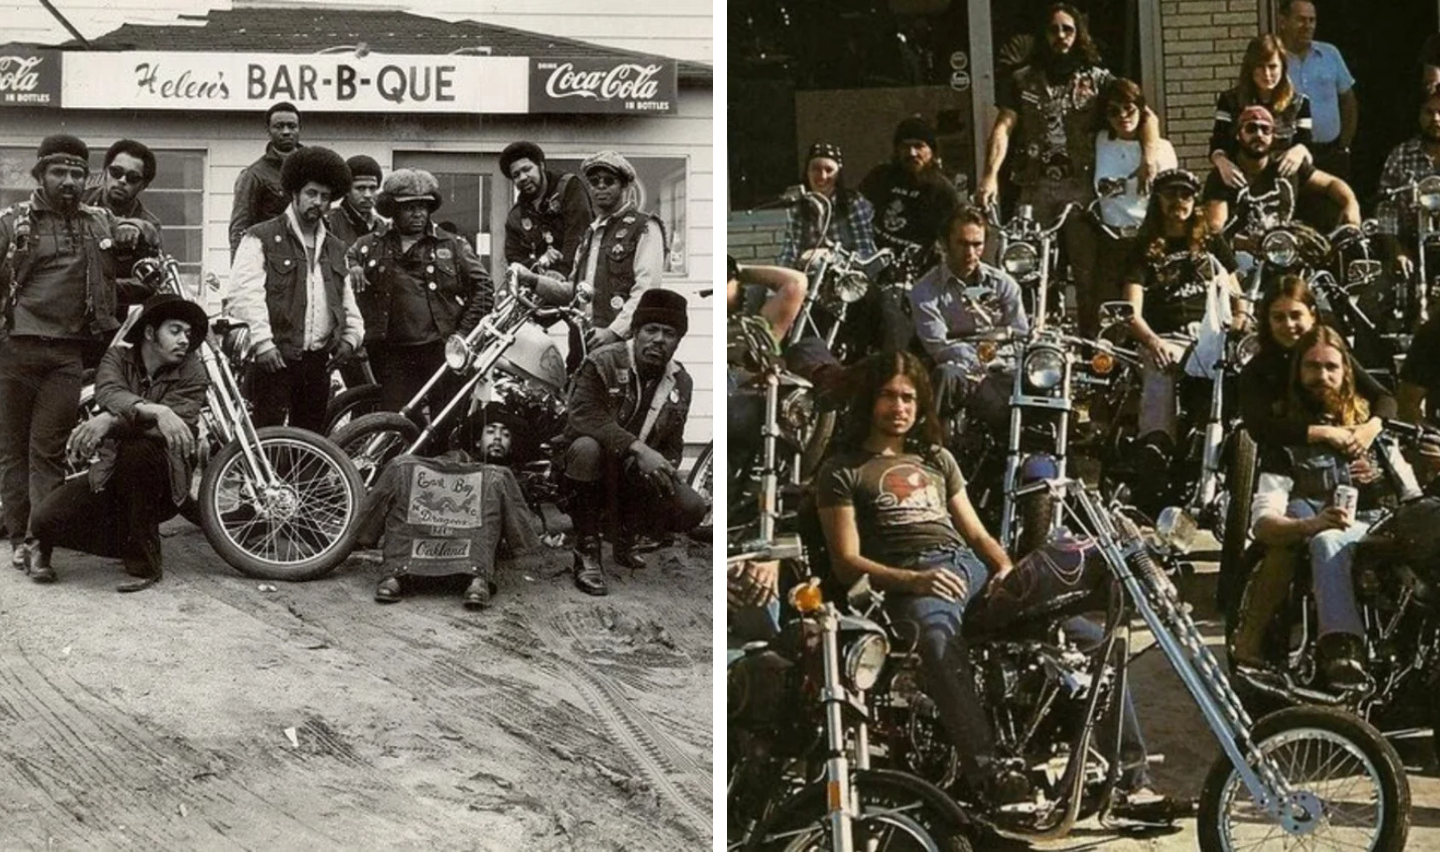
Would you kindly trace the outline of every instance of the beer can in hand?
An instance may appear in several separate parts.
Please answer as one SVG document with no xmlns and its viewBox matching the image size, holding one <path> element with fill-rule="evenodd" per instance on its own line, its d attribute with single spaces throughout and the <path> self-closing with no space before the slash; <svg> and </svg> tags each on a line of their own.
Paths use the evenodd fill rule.
<svg viewBox="0 0 1440 852">
<path fill-rule="evenodd" d="M 1353 522 L 1356 516 L 1359 492 L 1355 487 L 1348 485 L 1338 485 L 1335 490 L 1332 504 L 1345 511 L 1349 519 Z"/>
</svg>

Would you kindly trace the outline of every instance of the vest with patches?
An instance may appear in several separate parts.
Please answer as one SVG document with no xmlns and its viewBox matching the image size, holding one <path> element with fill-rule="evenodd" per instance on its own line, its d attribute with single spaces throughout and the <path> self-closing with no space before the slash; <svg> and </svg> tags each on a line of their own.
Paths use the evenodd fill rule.
<svg viewBox="0 0 1440 852">
<path fill-rule="evenodd" d="M 86 295 L 81 322 L 82 330 L 91 335 L 101 335 L 112 331 L 120 326 L 115 317 L 117 302 L 115 283 L 115 260 L 112 250 L 113 239 L 106 212 L 102 208 L 81 204 L 76 215 L 83 231 L 86 277 Z M 32 283 L 35 264 L 38 259 L 34 252 L 42 217 L 59 218 L 47 211 L 36 209 L 31 200 L 19 202 L 0 212 L 0 228 L 9 238 L 5 256 L 0 259 L 0 297 L 3 301 L 4 326 L 7 331 L 13 329 L 15 305 L 21 290 Z"/>
<path fill-rule="evenodd" d="M 660 228 L 662 243 L 665 239 L 663 223 L 657 217 L 631 209 L 612 217 L 598 234 L 598 255 L 594 280 L 593 320 L 596 327 L 607 327 L 613 322 L 630 297 L 636 278 L 634 262 L 639 240 L 647 228 L 647 222 L 654 221 Z M 577 254 L 577 273 L 583 276 L 588 266 L 592 244 L 597 238 L 596 231 L 590 230 Z"/>
<path fill-rule="evenodd" d="M 306 311 L 308 296 L 305 248 L 290 226 L 288 217 L 284 214 L 248 228 L 246 233 L 260 240 L 265 262 L 265 295 L 275 346 L 286 359 L 298 359 L 303 352 Z M 328 311 L 332 321 L 332 336 L 327 348 L 338 342 L 345 325 L 343 289 L 348 270 L 345 260 L 345 245 L 328 231 L 323 244 L 317 248 Z"/>
</svg>

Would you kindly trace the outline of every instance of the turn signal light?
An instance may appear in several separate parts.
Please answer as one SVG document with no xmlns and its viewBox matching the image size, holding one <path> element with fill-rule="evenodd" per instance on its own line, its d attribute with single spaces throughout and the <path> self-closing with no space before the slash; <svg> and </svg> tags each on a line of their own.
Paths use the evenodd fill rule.
<svg viewBox="0 0 1440 852">
<path fill-rule="evenodd" d="M 817 581 L 813 580 L 808 583 L 795 587 L 790 594 L 790 602 L 797 611 L 803 614 L 819 611 L 823 604 L 823 597 Z"/>
<path fill-rule="evenodd" d="M 991 361 L 996 357 L 998 349 L 997 345 L 991 341 L 982 341 L 977 346 L 977 357 L 983 363 L 987 363 Z"/>
<path fill-rule="evenodd" d="M 1115 359 L 1113 355 L 1107 352 L 1095 352 L 1091 359 L 1091 367 L 1094 372 L 1100 375 L 1107 375 L 1114 369 L 1115 363 Z"/>
</svg>

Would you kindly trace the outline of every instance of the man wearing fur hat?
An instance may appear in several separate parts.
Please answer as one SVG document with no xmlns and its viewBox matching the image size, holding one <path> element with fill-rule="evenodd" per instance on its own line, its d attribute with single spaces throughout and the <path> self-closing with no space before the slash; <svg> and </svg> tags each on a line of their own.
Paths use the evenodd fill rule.
<svg viewBox="0 0 1440 852">
<path fill-rule="evenodd" d="M 378 229 L 386 220 L 375 211 L 376 200 L 383 177 L 381 167 L 375 159 L 366 155 L 355 155 L 346 160 L 352 179 L 350 190 L 328 211 L 326 222 L 329 229 L 348 249 L 362 236 Z"/>
<path fill-rule="evenodd" d="M 509 144 L 500 155 L 500 168 L 511 181 L 520 195 L 509 211 L 505 227 L 505 258 L 507 263 L 519 263 L 535 271 L 552 270 L 569 277 L 579 244 L 592 220 L 589 198 L 584 185 L 576 176 L 547 169 L 544 151 L 533 142 L 520 141 Z"/>
<path fill-rule="evenodd" d="M 31 197 L 0 212 L 0 400 L 0 501 L 13 546 L 12 557 L 15 568 L 26 568 L 28 553 L 26 535 L 31 513 L 62 481 L 66 437 L 75 424 L 82 381 L 82 356 L 91 342 L 117 329 L 115 271 L 117 252 L 143 253 L 158 243 L 157 229 L 142 219 L 119 219 L 104 208 L 87 206 L 80 201 L 89 174 L 87 145 L 73 136 L 58 133 L 42 140 L 32 174 L 38 185 Z"/>
<path fill-rule="evenodd" d="M 117 587 L 122 592 L 138 591 L 160 581 L 163 565 L 158 524 L 177 514 L 187 495 L 193 469 L 196 427 L 206 396 L 207 374 L 196 351 L 204 338 L 209 319 L 201 306 L 175 294 L 159 294 L 147 300 L 141 315 L 124 337 L 130 347 L 111 347 L 97 370 L 95 398 L 102 412 L 78 425 L 70 435 L 67 450 L 76 461 L 98 457 L 85 477 L 73 479 L 52 492 L 35 512 L 33 526 L 39 543 L 27 570 L 33 581 L 48 583 L 57 579 L 50 558 L 55 545 L 123 560 L 125 572 L 137 579 Z"/>
<path fill-rule="evenodd" d="M 266 125 L 270 140 L 262 157 L 243 170 L 237 177 L 233 191 L 233 200 L 229 231 L 232 264 L 242 239 L 251 226 L 272 219 L 284 212 L 291 202 L 291 193 L 283 186 L 282 167 L 286 158 L 303 147 L 300 143 L 300 116 L 298 108 L 288 102 L 278 102 L 266 111 Z"/>
<path fill-rule="evenodd" d="M 397 411 L 413 397 L 444 362 L 445 341 L 451 334 L 467 334 L 493 308 L 493 283 L 479 258 L 464 239 L 435 226 L 431 214 L 442 205 L 439 183 L 430 172 L 414 169 L 399 169 L 388 177 L 377 200 L 377 210 L 391 220 L 387 226 L 360 238 L 347 254 L 347 265 L 354 271 L 359 307 L 365 319 L 365 345 L 381 391 L 382 410 Z M 448 400 L 460 383 L 459 377 L 449 373 L 432 392 L 434 400 Z"/>
<path fill-rule="evenodd" d="M 705 502 L 678 474 L 692 390 L 691 377 L 672 356 L 688 328 L 687 300 L 676 292 L 656 288 L 642 293 L 633 316 L 634 339 L 591 352 L 578 370 L 569 400 L 564 467 L 576 537 L 573 571 L 576 586 L 589 595 L 603 595 L 609 592 L 601 560 L 602 533 L 607 505 L 615 508 L 608 524 L 615 533 L 614 556 L 616 563 L 636 570 L 646 565 L 633 551 L 633 539 L 638 534 L 687 531 L 697 526 L 705 514 Z"/>
<path fill-rule="evenodd" d="M 232 317 L 249 325 L 255 362 L 264 375 L 254 385 L 254 422 L 257 427 L 283 424 L 288 414 L 290 425 L 324 434 L 330 362 L 347 363 L 363 340 L 364 328 L 345 264 L 345 245 L 325 228 L 324 217 L 332 199 L 349 191 L 350 171 L 338 154 L 324 147 L 305 147 L 288 156 L 281 170 L 282 185 L 291 200 L 279 216 L 249 227 L 238 247 L 232 272 L 230 307 Z"/>
<path fill-rule="evenodd" d="M 593 326 L 586 341 L 591 351 L 631 335 L 633 315 L 644 292 L 660 285 L 666 247 L 663 225 L 659 219 L 636 208 L 633 186 L 637 178 L 635 169 L 624 157 L 614 151 L 603 151 L 583 161 L 582 172 L 589 186 L 596 216 L 581 242 L 572 279 L 578 282 L 587 282 L 593 286 L 592 318 Z"/>
</svg>

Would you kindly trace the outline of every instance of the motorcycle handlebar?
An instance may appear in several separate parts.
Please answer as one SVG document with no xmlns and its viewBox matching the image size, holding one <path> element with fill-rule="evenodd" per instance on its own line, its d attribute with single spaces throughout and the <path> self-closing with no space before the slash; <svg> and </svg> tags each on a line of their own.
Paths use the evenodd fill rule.
<svg viewBox="0 0 1440 852">
<path fill-rule="evenodd" d="M 1440 431 L 1425 425 L 1419 425 L 1393 419 L 1384 419 L 1382 423 L 1384 431 L 1388 432 L 1405 441 L 1427 444 L 1434 446 L 1440 446 Z"/>
</svg>

